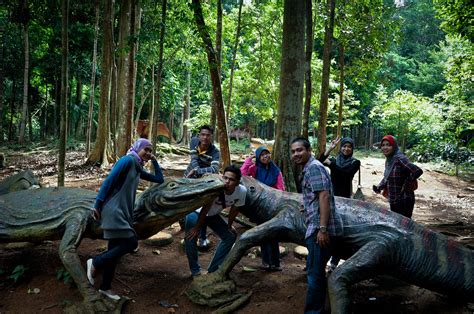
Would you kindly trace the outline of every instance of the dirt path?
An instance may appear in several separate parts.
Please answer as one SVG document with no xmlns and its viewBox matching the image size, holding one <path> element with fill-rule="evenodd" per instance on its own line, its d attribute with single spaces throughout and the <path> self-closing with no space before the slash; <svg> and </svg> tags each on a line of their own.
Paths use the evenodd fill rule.
<svg viewBox="0 0 474 314">
<path fill-rule="evenodd" d="M 181 243 L 183 235 L 175 225 L 166 231 L 174 234 L 174 242 L 167 247 L 157 248 L 141 243 L 139 253 L 124 257 L 118 267 L 114 287 L 119 293 L 132 299 L 125 308 L 125 313 L 209 313 L 211 309 L 192 304 L 184 294 L 191 281 L 186 258 Z M 19 248 L 8 245 L 0 245 L 0 313 L 31 313 L 35 312 L 60 313 L 63 306 L 82 300 L 77 290 L 57 278 L 63 268 L 57 253 L 58 241 Z M 261 260 L 253 254 L 244 257 L 231 274 L 240 290 L 252 290 L 253 294 L 249 303 L 237 313 L 302 313 L 306 289 L 305 263 L 293 255 L 293 244 L 281 244 L 288 247 L 290 253 L 282 258 L 283 272 L 267 273 L 262 271 L 248 272 L 248 268 L 258 269 Z M 452 236 L 459 241 L 474 245 L 473 185 L 430 170 L 426 165 L 420 165 L 425 172 L 420 181 L 414 215 L 415 220 Z M 388 278 L 379 278 L 359 283 L 352 288 L 354 308 L 355 313 L 473 313 L 466 306 L 438 294 Z M 8 157 L 10 168 L 0 170 L 0 179 L 10 174 L 16 169 L 32 168 L 36 173 L 42 175 L 45 183 L 55 185 L 55 164 L 52 155 L 38 153 L 27 156 L 17 155 Z M 83 160 L 81 153 L 68 153 L 69 169 L 65 185 L 88 188 L 95 191 L 100 185 L 107 172 L 91 168 L 80 167 Z M 370 187 L 382 179 L 383 159 L 362 158 L 362 180 L 363 192 L 367 200 L 385 204 L 383 197 L 373 194 Z M 105 247 L 106 241 L 84 239 L 78 251 L 82 262 Z M 180 175 L 186 163 L 185 157 L 171 158 L 161 163 L 166 175 Z M 17 284 L 7 277 L 18 264 L 27 267 L 25 274 Z M 212 251 L 200 254 L 201 265 L 207 265 L 212 256 Z M 177 304 L 178 308 L 164 308 L 161 301 Z M 217 239 L 210 233 L 210 240 L 215 244 Z M 40 289 L 38 294 L 32 292 L 34 288 Z M 240 232 L 246 231 L 241 227 Z"/>
</svg>

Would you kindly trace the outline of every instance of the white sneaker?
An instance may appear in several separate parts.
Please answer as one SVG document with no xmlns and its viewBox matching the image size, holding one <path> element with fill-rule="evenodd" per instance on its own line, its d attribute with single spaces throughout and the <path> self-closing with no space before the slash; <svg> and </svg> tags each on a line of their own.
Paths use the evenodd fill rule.
<svg viewBox="0 0 474 314">
<path fill-rule="evenodd" d="M 121 297 L 113 292 L 113 291 L 109 289 L 110 290 L 103 290 L 99 289 L 98 291 L 102 294 L 115 301 L 117 301 L 121 299 Z"/>
<path fill-rule="evenodd" d="M 88 259 L 86 265 L 87 263 L 87 277 L 89 282 L 93 287 L 94 285 L 94 279 L 92 275 L 93 260 L 92 259 Z"/>
<path fill-rule="evenodd" d="M 210 245 L 210 241 L 207 239 L 198 239 L 198 247 L 203 248 L 208 247 Z"/>
</svg>

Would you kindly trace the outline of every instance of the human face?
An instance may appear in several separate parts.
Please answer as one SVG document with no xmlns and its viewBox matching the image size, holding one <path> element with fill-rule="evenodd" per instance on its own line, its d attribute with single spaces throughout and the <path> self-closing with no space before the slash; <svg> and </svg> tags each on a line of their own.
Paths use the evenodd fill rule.
<svg viewBox="0 0 474 314">
<path fill-rule="evenodd" d="M 385 140 L 383 140 L 381 144 L 381 150 L 385 157 L 391 156 L 394 152 L 394 147 L 391 145 L 389 141 Z"/>
<path fill-rule="evenodd" d="M 199 138 L 200 144 L 203 148 L 207 148 L 211 144 L 212 138 L 212 134 L 209 130 L 205 129 L 201 129 L 199 134 Z"/>
<path fill-rule="evenodd" d="M 350 143 L 346 143 L 341 147 L 341 151 L 344 156 L 350 156 L 352 154 L 353 150 L 352 145 Z"/>
<path fill-rule="evenodd" d="M 302 142 L 297 141 L 292 144 L 291 145 L 291 157 L 293 161 L 296 165 L 305 165 L 311 156 L 311 151 L 310 149 L 306 149 Z"/>
<path fill-rule="evenodd" d="M 262 151 L 259 157 L 259 161 L 264 165 L 268 165 L 270 163 L 271 159 L 271 153 L 269 151 L 263 150 L 265 151 Z"/>
<path fill-rule="evenodd" d="M 227 194 L 232 194 L 239 183 L 239 180 L 237 180 L 237 177 L 235 173 L 228 171 L 226 173 L 225 171 L 222 177 L 224 182 L 224 189 L 226 193 Z"/>
<path fill-rule="evenodd" d="M 143 161 L 146 162 L 150 160 L 152 155 L 152 148 L 151 146 L 147 146 L 140 150 L 140 152 L 138 154 Z"/>
</svg>

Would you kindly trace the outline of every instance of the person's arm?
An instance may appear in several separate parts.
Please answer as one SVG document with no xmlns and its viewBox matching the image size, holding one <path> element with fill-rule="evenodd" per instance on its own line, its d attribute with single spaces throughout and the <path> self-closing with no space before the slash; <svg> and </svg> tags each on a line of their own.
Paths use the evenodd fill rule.
<svg viewBox="0 0 474 314">
<path fill-rule="evenodd" d="M 279 190 L 285 191 L 285 187 L 283 177 L 281 172 L 280 172 L 277 178 L 276 184 L 273 187 Z"/>
<path fill-rule="evenodd" d="M 330 199 L 330 194 L 328 190 L 323 190 L 319 192 L 319 199 L 320 221 L 320 226 L 327 228 L 329 220 L 330 214 L 330 204 L 329 197 Z M 329 236 L 326 228 L 324 232 L 319 229 L 316 240 L 318 244 L 322 247 L 327 247 L 329 244 Z"/>
<path fill-rule="evenodd" d="M 244 162 L 240 169 L 242 174 L 243 175 L 248 176 L 252 176 L 250 171 L 250 167 L 254 164 L 252 160 L 254 156 L 253 154 L 247 158 Z"/>
<path fill-rule="evenodd" d="M 201 228 L 204 224 L 206 216 L 210 209 L 212 204 L 212 202 L 210 202 L 202 207 L 200 212 L 199 215 L 198 220 L 195 226 L 190 230 L 186 236 L 187 239 L 190 240 L 197 237 Z"/>
<path fill-rule="evenodd" d="M 232 229 L 233 221 L 234 223 L 235 219 L 239 212 L 239 208 L 235 206 L 231 206 L 230 211 L 229 209 L 228 222 L 228 228 L 231 229 Z"/>
<path fill-rule="evenodd" d="M 154 175 L 148 172 L 143 169 L 142 170 L 140 174 L 140 178 L 149 181 L 160 184 L 164 182 L 164 177 L 161 169 L 155 157 L 151 159 L 153 165 L 154 171 Z"/>
<path fill-rule="evenodd" d="M 402 187 L 401 191 L 403 192 L 406 188 L 411 186 L 414 181 L 422 175 L 423 171 L 423 170 L 414 164 L 409 161 L 408 158 L 404 157 L 406 158 L 400 158 L 399 160 L 401 167 L 409 171 L 409 175 L 405 181 Z"/>
</svg>

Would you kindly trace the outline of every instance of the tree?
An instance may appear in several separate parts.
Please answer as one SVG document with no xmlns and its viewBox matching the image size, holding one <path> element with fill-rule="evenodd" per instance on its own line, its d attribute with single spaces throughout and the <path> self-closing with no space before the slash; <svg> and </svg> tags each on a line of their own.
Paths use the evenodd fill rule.
<svg viewBox="0 0 474 314">
<path fill-rule="evenodd" d="M 473 20 L 474 12 L 474 7 L 471 0 L 433 0 L 439 17 L 443 19 L 440 27 L 450 34 L 458 34 L 468 39 L 472 43 L 474 40 L 474 24 Z"/>
<path fill-rule="evenodd" d="M 67 113 L 68 79 L 68 24 L 69 4 L 69 0 L 62 0 L 61 6 L 62 18 L 62 49 L 61 81 L 61 92 L 60 115 L 60 138 L 59 145 L 58 168 L 58 186 L 64 186 L 65 168 L 66 143 L 67 141 Z"/>
<path fill-rule="evenodd" d="M 29 14 L 28 1 L 24 0 L 20 3 L 19 13 L 19 17 L 23 27 L 24 53 L 23 91 L 23 97 L 21 117 L 20 124 L 20 129 L 18 143 L 23 144 L 25 140 L 24 140 L 28 107 L 28 99 L 29 77 L 29 31 L 28 33 L 29 25 L 29 21 L 30 17 Z"/>
<path fill-rule="evenodd" d="M 326 148 L 326 141 L 327 135 L 326 131 L 328 102 L 329 94 L 329 82 L 331 54 L 334 24 L 335 6 L 335 0 L 327 0 L 327 19 L 325 29 L 323 55 L 323 66 L 320 99 L 320 104 L 318 126 L 318 156 L 324 153 Z"/>
<path fill-rule="evenodd" d="M 208 33 L 202 12 L 202 9 L 200 0 L 192 0 L 192 6 L 195 20 L 199 34 L 203 42 L 207 55 L 210 74 L 212 83 L 213 95 L 216 106 L 216 113 L 219 132 L 218 136 L 219 140 L 221 157 L 223 167 L 229 166 L 231 162 L 228 137 L 223 100 L 222 93 L 220 75 L 217 62 L 216 55 L 212 42 Z"/>
<path fill-rule="evenodd" d="M 306 69 L 305 78 L 305 96 L 302 127 L 303 128 L 302 135 L 307 138 L 309 134 L 309 120 L 311 101 L 312 92 L 311 71 L 311 63 L 313 48 L 313 37 L 312 8 L 312 0 L 306 0 L 306 39 L 305 62 Z"/>
<path fill-rule="evenodd" d="M 280 78 L 280 88 L 278 114 L 275 146 L 273 150 L 275 161 L 285 175 L 285 184 L 288 191 L 296 191 L 295 176 L 295 172 L 291 162 L 290 153 L 290 143 L 292 139 L 300 135 L 301 127 L 302 106 L 304 77 L 305 73 L 305 0 L 284 0 L 283 33 Z"/>
</svg>

